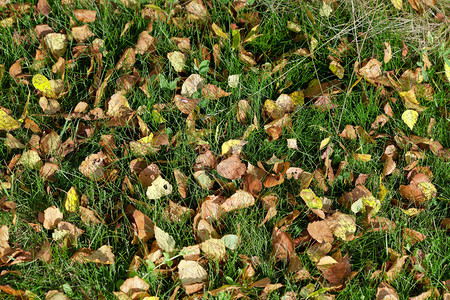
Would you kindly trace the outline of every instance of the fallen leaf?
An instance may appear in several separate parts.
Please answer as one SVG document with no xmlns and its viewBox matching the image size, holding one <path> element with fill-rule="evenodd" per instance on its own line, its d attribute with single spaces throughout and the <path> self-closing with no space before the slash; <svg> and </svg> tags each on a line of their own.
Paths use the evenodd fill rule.
<svg viewBox="0 0 450 300">
<path fill-rule="evenodd" d="M 46 16 L 48 16 L 51 10 L 51 8 L 47 0 L 39 0 L 37 4 L 37 8 L 38 12 Z"/>
<path fill-rule="evenodd" d="M 194 261 L 181 260 L 178 265 L 178 272 L 179 278 L 183 287 L 187 286 L 194 283 L 200 283 L 206 281 L 208 277 L 206 270 L 198 263 Z"/>
<path fill-rule="evenodd" d="M 399 297 L 396 291 L 392 286 L 385 282 L 381 282 L 378 287 L 377 289 L 376 300 L 399 300 Z"/>
<path fill-rule="evenodd" d="M 154 229 L 154 225 L 151 219 L 146 215 L 137 209 L 133 209 L 131 217 L 133 218 L 134 236 L 132 244 L 137 244 L 141 242 L 146 243 L 155 236 Z"/>
<path fill-rule="evenodd" d="M 131 71 L 136 61 L 135 50 L 134 48 L 126 48 L 120 58 L 115 67 L 115 70 L 119 70 L 122 69 L 126 71 Z M 105 77 L 109 79 L 109 76 Z"/>
<path fill-rule="evenodd" d="M 311 209 L 322 209 L 323 204 L 321 199 L 315 195 L 315 193 L 310 189 L 303 189 L 300 193 L 301 198 L 305 201 L 306 205 Z"/>
<path fill-rule="evenodd" d="M 98 249 L 91 254 L 83 258 L 86 261 L 103 264 L 114 264 L 115 261 L 115 257 L 112 251 L 110 246 L 106 245 L 103 245 Z"/>
<path fill-rule="evenodd" d="M 326 219 L 331 230 L 334 235 L 339 238 L 345 241 L 348 241 L 353 239 L 352 237 L 356 230 L 356 220 L 355 216 L 349 215 L 340 212 L 336 212 Z"/>
<path fill-rule="evenodd" d="M 272 242 L 272 254 L 275 258 L 277 262 L 281 260 L 286 262 L 293 255 L 295 255 L 294 243 L 290 234 L 282 230 L 275 226 L 273 229 L 271 238 Z"/>
<path fill-rule="evenodd" d="M 48 230 L 50 230 L 56 228 L 59 222 L 61 222 L 63 218 L 63 215 L 57 207 L 53 206 L 47 208 L 44 212 L 43 227 Z"/>
<path fill-rule="evenodd" d="M 144 55 L 156 51 L 156 46 L 157 40 L 156 38 L 151 36 L 148 31 L 144 31 L 139 34 L 138 40 L 136 44 L 136 48 L 135 52 L 141 54 L 139 55 Z"/>
<path fill-rule="evenodd" d="M 176 243 L 173 237 L 155 225 L 154 227 L 154 231 L 156 242 L 157 242 L 159 247 L 164 251 L 170 254 L 174 253 Z"/>
<path fill-rule="evenodd" d="M 78 195 L 74 187 L 71 187 L 66 196 L 65 205 L 66 210 L 70 212 L 77 212 L 80 204 L 80 200 Z"/>
<path fill-rule="evenodd" d="M 167 181 L 160 176 L 158 176 L 147 189 L 146 194 L 147 198 L 150 200 L 156 200 L 169 195 L 171 194 L 173 190 L 173 186 Z"/>
<path fill-rule="evenodd" d="M 417 111 L 413 110 L 406 110 L 402 115 L 401 117 L 405 124 L 412 130 L 417 121 L 419 115 Z"/>
<path fill-rule="evenodd" d="M 224 235 L 221 239 L 226 247 L 227 248 L 231 250 L 236 250 L 238 245 L 240 241 L 239 237 L 237 235 L 227 234 L 228 235 Z"/>
<path fill-rule="evenodd" d="M 225 259 L 226 255 L 226 250 L 225 243 L 220 239 L 209 239 L 205 241 L 200 245 L 202 251 L 209 257 L 217 261 L 222 261 Z"/>
<path fill-rule="evenodd" d="M 196 74 L 191 74 L 185 81 L 182 86 L 181 92 L 181 96 L 185 97 L 190 98 L 199 90 L 202 89 L 203 85 L 204 85 L 205 81 L 200 75 Z"/>
<path fill-rule="evenodd" d="M 178 190 L 182 198 L 186 198 L 188 194 L 188 186 L 189 178 L 183 173 L 178 169 L 174 169 L 174 175 L 176 182 Z"/>
<path fill-rule="evenodd" d="M 237 190 L 232 196 L 225 200 L 225 202 L 221 204 L 221 208 L 222 208 L 224 212 L 230 212 L 235 210 L 244 208 L 252 206 L 255 204 L 255 200 L 253 196 L 249 193 L 245 191 L 241 190 Z"/>
<path fill-rule="evenodd" d="M 396 9 L 401 10 L 402 10 L 402 4 L 403 4 L 402 0 L 391 0 L 392 3 Z"/>
<path fill-rule="evenodd" d="M 131 294 L 147 291 L 150 287 L 150 286 L 147 282 L 136 275 L 135 277 L 129 278 L 124 281 L 120 287 L 120 291 L 129 296 L 133 295 Z"/>
<path fill-rule="evenodd" d="M 77 42 L 85 42 L 90 38 L 94 36 L 94 33 L 90 30 L 88 24 L 80 26 L 74 27 L 73 27 L 71 31 L 74 38 Z"/>
<path fill-rule="evenodd" d="M 230 157 L 221 162 L 217 165 L 217 172 L 222 176 L 230 180 L 235 180 L 239 179 L 245 174 L 246 170 L 246 166 L 241 161 L 237 155 L 234 155 Z"/>
<path fill-rule="evenodd" d="M 329 68 L 338 78 L 342 79 L 344 76 L 345 69 L 339 63 L 339 62 L 333 60 L 330 64 L 329 67 Z M 324 3 L 325 5 L 325 2 Z"/>
<path fill-rule="evenodd" d="M 212 22 L 211 28 L 217 36 L 218 36 L 224 39 L 224 40 L 228 40 L 228 36 L 217 24 L 213 23 Z"/>
<path fill-rule="evenodd" d="M 384 63 L 387 64 L 392 58 L 392 53 L 391 46 L 389 42 L 384 42 L 385 49 L 384 50 Z M 400 4 L 402 0 L 391 0 L 394 2 L 400 1 Z"/>
<path fill-rule="evenodd" d="M 95 10 L 79 9 L 74 9 L 73 12 L 77 20 L 84 23 L 90 23 L 95 21 L 96 19 L 96 12 Z"/>
<path fill-rule="evenodd" d="M 42 94 L 46 97 L 52 98 L 56 98 L 56 94 L 52 89 L 50 82 L 46 77 L 40 74 L 37 74 L 33 76 L 32 81 L 33 86 L 37 89 L 42 92 Z"/>
<path fill-rule="evenodd" d="M 48 51 L 57 59 L 64 56 L 69 42 L 67 35 L 58 33 L 48 33 L 44 38 L 44 43 Z"/>
<path fill-rule="evenodd" d="M 213 100 L 217 100 L 217 99 L 231 95 L 231 93 L 227 92 L 226 92 L 216 85 L 208 84 L 202 88 L 202 96 L 205 98 Z"/>
<path fill-rule="evenodd" d="M 167 58 L 168 58 L 172 66 L 176 72 L 181 72 L 184 70 L 185 66 L 185 62 L 186 58 L 185 59 L 185 54 L 179 51 L 174 51 L 176 52 L 171 52 L 167 54 Z"/>
<path fill-rule="evenodd" d="M 323 270 L 323 276 L 331 283 L 335 284 L 339 284 L 343 283 L 346 278 L 350 275 L 351 271 L 351 267 L 348 255 L 345 255 L 339 262 L 331 265 L 332 266 L 327 266 L 325 270 Z"/>
<path fill-rule="evenodd" d="M 320 243 L 331 243 L 334 241 L 333 234 L 328 225 L 327 221 L 323 220 L 324 221 L 318 221 L 310 223 L 309 223 L 307 228 L 308 232 L 311 236 L 312 237 Z"/>
<path fill-rule="evenodd" d="M 11 131 L 19 128 L 20 127 L 20 123 L 10 116 L 3 110 L 0 107 L 0 130 Z"/>
<path fill-rule="evenodd" d="M 103 179 L 105 175 L 106 160 L 107 158 L 106 156 L 103 152 L 99 152 L 95 154 L 92 154 L 85 159 L 80 165 L 79 170 L 82 174 L 91 179 L 97 181 Z"/>
<path fill-rule="evenodd" d="M 29 169 L 40 170 L 40 169 L 43 165 L 43 163 L 36 150 L 29 150 L 22 154 L 22 155 L 17 163 L 18 165 L 22 165 Z"/>
</svg>

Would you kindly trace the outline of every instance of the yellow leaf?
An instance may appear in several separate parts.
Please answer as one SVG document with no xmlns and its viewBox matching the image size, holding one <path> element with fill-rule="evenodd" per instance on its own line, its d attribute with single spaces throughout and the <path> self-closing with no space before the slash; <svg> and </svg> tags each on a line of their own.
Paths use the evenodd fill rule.
<svg viewBox="0 0 450 300">
<path fill-rule="evenodd" d="M 315 194 L 311 189 L 303 189 L 300 193 L 301 198 L 305 201 L 306 205 L 311 209 L 322 209 L 323 205 L 323 203 L 321 199 L 317 196 Z"/>
<path fill-rule="evenodd" d="M 401 10 L 402 10 L 402 0 L 391 0 L 392 3 L 396 9 Z"/>
<path fill-rule="evenodd" d="M 405 124 L 412 130 L 417 121 L 419 113 L 413 110 L 406 110 L 402 115 L 401 117 Z"/>
<path fill-rule="evenodd" d="M 344 75 L 345 69 L 336 61 L 332 61 L 329 66 L 329 68 L 338 78 L 342 79 Z"/>
<path fill-rule="evenodd" d="M 447 60 L 444 60 L 444 68 L 446 76 L 448 81 L 450 81 L 450 66 Z"/>
<path fill-rule="evenodd" d="M 228 36 L 217 24 L 213 23 L 212 25 L 212 29 L 215 33 L 218 36 L 225 39 L 226 40 L 228 40 Z"/>
<path fill-rule="evenodd" d="M 291 96 L 292 100 L 293 101 L 295 106 L 302 106 L 304 103 L 304 95 L 302 90 L 298 91 L 296 91 L 288 95 Z"/>
<path fill-rule="evenodd" d="M 71 212 L 75 212 L 78 210 L 80 202 L 79 197 L 74 187 L 71 187 L 66 196 L 65 207 L 67 211 Z"/>
<path fill-rule="evenodd" d="M 378 199 L 379 197 L 380 202 L 384 202 L 383 201 L 385 198 L 388 192 L 387 188 L 381 183 L 381 175 L 380 178 L 380 190 L 378 194 Z"/>
<path fill-rule="evenodd" d="M 40 74 L 37 74 L 33 76 L 32 81 L 33 86 L 37 89 L 42 92 L 45 97 L 52 98 L 56 98 L 56 94 L 55 93 L 52 89 L 50 82 L 45 76 Z"/>
<path fill-rule="evenodd" d="M 329 141 L 330 141 L 330 137 L 326 137 L 328 138 L 323 139 L 320 144 L 319 150 L 321 150 L 328 145 Z"/>
<path fill-rule="evenodd" d="M 406 209 L 402 209 L 400 208 L 401 211 L 407 215 L 413 217 L 413 216 L 417 216 L 419 213 L 423 211 L 423 209 L 412 208 Z"/>
<path fill-rule="evenodd" d="M 222 144 L 222 155 L 224 155 L 231 151 L 236 147 L 236 148 L 243 145 L 244 144 L 242 140 L 232 139 L 234 140 L 230 140 Z"/>
<path fill-rule="evenodd" d="M 20 123 L 10 116 L 4 111 L 1 108 L 0 110 L 0 130 L 12 131 L 20 127 Z"/>
<path fill-rule="evenodd" d="M 142 144 L 147 144 L 152 143 L 153 139 L 153 133 L 150 133 L 149 135 L 145 137 L 140 139 L 140 140 L 137 141 Z"/>
<path fill-rule="evenodd" d="M 354 155 L 353 155 L 356 160 L 360 161 L 367 162 L 371 160 L 371 155 L 367 154 L 358 154 L 354 153 Z"/>
<path fill-rule="evenodd" d="M 372 196 L 366 196 L 361 198 L 360 198 L 363 204 L 372 208 L 372 214 L 374 215 L 379 211 L 381 207 L 381 201 Z"/>
</svg>

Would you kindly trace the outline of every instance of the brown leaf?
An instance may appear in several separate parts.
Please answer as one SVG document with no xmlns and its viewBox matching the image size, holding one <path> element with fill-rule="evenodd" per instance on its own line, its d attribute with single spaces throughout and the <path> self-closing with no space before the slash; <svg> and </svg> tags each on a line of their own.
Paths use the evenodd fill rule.
<svg viewBox="0 0 450 300">
<path fill-rule="evenodd" d="M 44 212 L 43 227 L 48 230 L 50 230 L 56 228 L 58 224 L 62 221 L 63 217 L 63 215 L 57 207 L 53 206 L 47 208 Z"/>
<path fill-rule="evenodd" d="M 53 29 L 46 24 L 40 24 L 35 27 L 35 31 L 38 38 L 40 39 L 44 38 L 47 34 L 52 33 L 54 33 Z"/>
<path fill-rule="evenodd" d="M 136 46 L 136 53 L 138 53 L 142 55 L 144 55 L 147 53 L 151 53 L 155 51 L 156 51 L 156 46 L 155 48 L 157 42 L 156 38 L 152 37 L 147 31 L 142 31 L 138 38 L 138 40 Z"/>
<path fill-rule="evenodd" d="M 417 231 L 407 228 L 403 228 L 402 233 L 402 235 L 406 242 L 412 246 L 413 245 L 424 240 L 425 239 L 425 235 Z"/>
<path fill-rule="evenodd" d="M 149 217 L 140 211 L 135 208 L 132 212 L 131 216 L 133 220 L 134 234 L 132 244 L 137 244 L 141 242 L 146 243 L 154 237 L 154 224 Z"/>
<path fill-rule="evenodd" d="M 216 167 L 216 159 L 213 153 L 209 150 L 204 153 L 199 155 L 196 160 L 196 163 L 194 167 L 194 171 L 202 170 L 207 169 L 215 169 Z"/>
<path fill-rule="evenodd" d="M 26 292 L 21 290 L 17 290 L 13 289 L 10 285 L 0 285 L 0 290 L 5 293 L 16 297 L 16 299 L 26 299 L 28 298 Z"/>
<path fill-rule="evenodd" d="M 182 198 L 186 198 L 188 194 L 188 187 L 189 177 L 187 176 L 178 169 L 174 169 L 174 175 L 178 189 L 178 191 L 180 194 Z"/>
<path fill-rule="evenodd" d="M 74 38 L 77 42 L 86 42 L 89 38 L 94 36 L 94 33 L 91 32 L 88 25 L 87 24 L 85 25 L 74 27 L 72 29 L 72 34 Z"/>
<path fill-rule="evenodd" d="M 180 51 L 187 53 L 189 53 L 191 49 L 191 45 L 190 40 L 189 38 L 179 37 L 172 37 L 170 40 L 177 46 Z"/>
<path fill-rule="evenodd" d="M 51 8 L 47 1 L 48 0 L 39 0 L 37 4 L 37 8 L 38 12 L 46 16 L 48 16 L 48 15 L 51 10 Z"/>
<path fill-rule="evenodd" d="M 350 275 L 351 271 L 351 267 L 348 255 L 345 255 L 342 259 L 342 260 L 337 263 L 333 264 L 325 269 L 324 271 L 323 269 L 323 275 L 330 283 L 337 284 L 342 284 L 348 275 Z"/>
<path fill-rule="evenodd" d="M 396 167 L 396 164 L 394 160 L 390 157 L 388 157 L 385 162 L 383 166 L 383 170 L 382 173 L 383 177 L 387 176 L 391 174 L 395 171 Z"/>
<path fill-rule="evenodd" d="M 132 48 L 127 48 L 124 52 L 121 57 L 117 63 L 115 67 L 116 70 L 119 70 L 123 68 L 126 71 L 131 71 L 134 65 L 135 61 L 135 50 Z"/>
<path fill-rule="evenodd" d="M 43 137 L 40 142 L 40 150 L 41 150 L 43 154 L 52 156 L 57 153 L 57 152 L 60 148 L 62 143 L 60 136 L 53 129 L 52 131 Z"/>
<path fill-rule="evenodd" d="M 240 209 L 252 206 L 255 204 L 255 200 L 253 196 L 249 193 L 245 191 L 241 190 L 238 190 L 237 192 L 230 197 L 229 198 L 225 200 L 225 202 L 221 204 L 221 208 L 222 208 L 224 212 L 230 212 L 234 210 Z"/>
<path fill-rule="evenodd" d="M 392 286 L 385 282 L 381 282 L 378 287 L 377 289 L 376 300 L 399 300 L 399 297 L 396 291 Z"/>
<path fill-rule="evenodd" d="M 180 95 L 176 95 L 174 99 L 174 101 L 176 105 L 181 112 L 185 114 L 190 114 L 194 111 L 197 106 L 199 99 L 191 99 L 184 97 Z"/>
<path fill-rule="evenodd" d="M 244 190 L 251 193 L 252 195 L 257 196 L 262 189 L 262 184 L 260 180 L 255 176 L 252 174 L 246 174 L 244 177 L 243 181 L 244 185 Z"/>
<path fill-rule="evenodd" d="M 120 287 L 120 291 L 129 296 L 133 295 L 132 294 L 141 292 L 146 291 L 150 288 L 150 285 L 144 280 L 140 278 L 137 275 L 132 278 L 129 278 L 124 281 Z"/>
<path fill-rule="evenodd" d="M 346 126 L 342 132 L 339 135 L 344 138 L 353 140 L 357 138 L 356 132 L 354 127 L 351 125 L 346 125 Z"/>
<path fill-rule="evenodd" d="M 152 185 L 152 184 L 156 178 L 158 178 L 161 174 L 159 168 L 156 164 L 150 164 L 140 172 L 139 173 L 139 180 L 142 185 L 145 189 Z"/>
<path fill-rule="evenodd" d="M 59 103 L 57 100 L 53 99 L 48 99 L 45 97 L 40 97 L 39 102 L 39 104 L 45 114 L 53 115 L 60 111 L 61 108 Z"/>
<path fill-rule="evenodd" d="M 85 159 L 81 164 L 79 168 L 79 170 L 82 174 L 91 179 L 97 181 L 102 179 L 105 175 L 106 159 L 107 159 L 106 155 L 102 152 L 99 152 L 95 154 L 92 154 Z"/>
<path fill-rule="evenodd" d="M 76 19 L 81 22 L 86 23 L 90 23 L 95 21 L 96 19 L 96 11 L 94 10 L 81 9 L 77 9 L 73 11 L 74 14 Z"/>
<path fill-rule="evenodd" d="M 246 170 L 246 165 L 242 163 L 239 157 L 235 155 L 234 155 L 230 157 L 221 162 L 217 165 L 217 172 L 222 176 L 230 180 L 234 180 L 239 179 L 245 174 Z"/>
<path fill-rule="evenodd" d="M 320 243 L 331 243 L 334 241 L 333 234 L 331 230 L 328 225 L 328 222 L 324 220 L 325 221 L 318 221 L 310 223 L 308 225 L 307 229 L 309 234 L 316 240 Z"/>
<path fill-rule="evenodd" d="M 370 82 L 373 82 L 373 80 L 378 78 L 382 75 L 381 62 L 380 62 L 376 59 L 370 59 L 363 67 L 359 69 L 359 74 L 364 77 L 364 78 Z"/>
<path fill-rule="evenodd" d="M 227 92 L 226 92 L 216 85 L 208 84 L 202 88 L 202 96 L 208 99 L 214 100 L 231 95 L 231 93 Z"/>
<path fill-rule="evenodd" d="M 272 232 L 271 241 L 272 239 L 272 254 L 277 261 L 283 260 L 284 261 L 289 260 L 290 256 L 295 255 L 295 251 L 294 244 L 292 238 L 289 233 L 282 230 L 275 226 Z"/>
<path fill-rule="evenodd" d="M 99 249 L 95 251 L 91 254 L 83 258 L 86 261 L 103 264 L 114 264 L 115 258 L 115 257 L 112 251 L 111 252 L 111 247 L 107 245 L 102 245 Z"/>
<path fill-rule="evenodd" d="M 355 216 L 345 214 L 340 212 L 336 212 L 326 219 L 328 225 L 335 236 L 340 238 L 345 241 L 351 240 L 355 237 L 353 235 L 356 230 L 356 220 Z"/>
<path fill-rule="evenodd" d="M 190 218 L 190 217 L 194 216 L 195 212 L 191 209 L 180 205 L 170 200 L 169 201 L 169 205 L 165 208 L 164 212 L 164 216 L 169 220 L 172 222 L 179 222 L 183 221 L 186 217 Z"/>
<path fill-rule="evenodd" d="M 204 21 L 208 19 L 209 15 L 205 6 L 204 5 L 202 0 L 192 0 L 186 5 L 186 9 L 189 14 L 188 13 L 188 18 L 194 20 L 200 20 Z"/>
<path fill-rule="evenodd" d="M 404 264 L 405 264 L 406 259 L 410 256 L 405 255 L 396 259 L 395 261 L 386 273 L 386 281 L 389 283 L 396 279 L 399 276 Z"/>
<path fill-rule="evenodd" d="M 189 98 L 191 97 L 199 90 L 203 87 L 205 81 L 200 75 L 196 74 L 191 74 L 184 82 L 182 86 L 181 92 L 181 96 Z"/>
<path fill-rule="evenodd" d="M 87 208 L 80 206 L 79 209 L 81 220 L 87 225 L 96 224 L 100 224 L 105 222 L 98 216 L 98 214 L 91 210 Z"/>
</svg>

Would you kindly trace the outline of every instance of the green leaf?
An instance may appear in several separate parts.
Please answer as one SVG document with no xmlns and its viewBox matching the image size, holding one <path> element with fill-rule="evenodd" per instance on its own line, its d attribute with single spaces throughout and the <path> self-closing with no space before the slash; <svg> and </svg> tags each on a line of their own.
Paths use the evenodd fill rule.
<svg viewBox="0 0 450 300">
<path fill-rule="evenodd" d="M 239 47 L 241 41 L 240 30 L 232 30 L 232 49 L 235 50 Z"/>
<path fill-rule="evenodd" d="M 209 70 L 209 66 L 210 62 L 209 60 L 205 60 L 201 62 L 198 69 L 200 75 L 206 75 Z"/>
</svg>

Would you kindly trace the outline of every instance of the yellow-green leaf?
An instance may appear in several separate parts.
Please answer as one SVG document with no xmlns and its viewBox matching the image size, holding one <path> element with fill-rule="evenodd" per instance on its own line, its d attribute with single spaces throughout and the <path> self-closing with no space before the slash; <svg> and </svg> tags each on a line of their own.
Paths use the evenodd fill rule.
<svg viewBox="0 0 450 300">
<path fill-rule="evenodd" d="M 402 115 L 401 117 L 405 124 L 412 130 L 417 121 L 419 115 L 417 111 L 413 110 L 406 110 Z"/>
<path fill-rule="evenodd" d="M 256 26 L 252 28 L 248 34 L 246 36 L 244 40 L 244 43 L 247 43 L 253 41 L 258 37 L 261 36 L 256 34 L 259 27 L 259 25 L 256 25 Z"/>
<path fill-rule="evenodd" d="M 66 196 L 65 205 L 66 210 L 70 212 L 75 212 L 78 210 L 80 202 L 79 197 L 74 187 L 71 187 Z"/>
<path fill-rule="evenodd" d="M 0 109 L 0 130 L 11 131 L 16 129 L 20 127 L 20 123 L 16 120 L 7 114 L 4 110 Z"/>
<path fill-rule="evenodd" d="M 212 25 L 212 29 L 216 35 L 220 37 L 226 39 L 224 40 L 228 40 L 228 36 L 217 24 L 213 23 Z"/>
<path fill-rule="evenodd" d="M 232 30 L 232 49 L 235 50 L 239 47 L 241 39 L 240 32 L 239 30 Z"/>
<path fill-rule="evenodd" d="M 41 91 L 44 96 L 50 98 L 56 98 L 56 94 L 55 93 L 52 89 L 50 82 L 45 76 L 40 74 L 37 74 L 33 76 L 32 81 L 33 86 L 40 91 Z"/>
<path fill-rule="evenodd" d="M 332 61 L 329 66 L 329 68 L 338 78 L 342 79 L 344 75 L 345 69 L 336 61 Z"/>
<path fill-rule="evenodd" d="M 323 205 L 323 203 L 321 199 L 317 196 L 315 194 L 311 189 L 303 189 L 300 193 L 301 198 L 305 201 L 306 205 L 311 209 L 322 209 Z"/>
<path fill-rule="evenodd" d="M 396 9 L 401 10 L 402 10 L 402 0 L 391 0 L 392 3 Z"/>
<path fill-rule="evenodd" d="M 448 81 L 450 81 L 450 65 L 448 61 L 446 60 L 444 60 L 444 66 L 445 74 L 446 76 Z"/>
<path fill-rule="evenodd" d="M 153 119 L 157 124 L 161 124 L 166 122 L 166 119 L 156 110 L 152 110 L 152 115 Z"/>
</svg>

